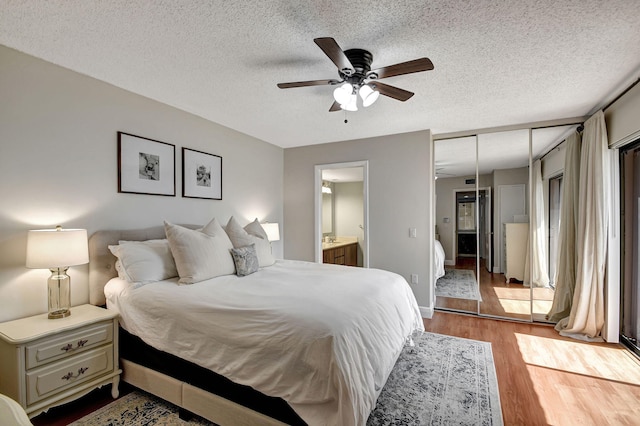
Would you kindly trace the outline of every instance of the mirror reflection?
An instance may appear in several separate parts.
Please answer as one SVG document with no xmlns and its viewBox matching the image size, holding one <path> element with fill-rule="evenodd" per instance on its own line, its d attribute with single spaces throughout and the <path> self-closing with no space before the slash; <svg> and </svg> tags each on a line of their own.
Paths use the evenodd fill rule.
<svg viewBox="0 0 640 426">
<path fill-rule="evenodd" d="M 479 292 L 477 276 L 478 226 L 478 208 L 475 170 L 476 136 L 439 141 L 435 141 L 436 189 L 436 252 L 441 254 L 435 263 L 439 265 L 435 290 L 436 296 L 436 309 L 449 310 L 477 314 L 478 308 Z M 467 160 L 462 163 L 461 158 Z"/>
<path fill-rule="evenodd" d="M 482 298 L 479 309 L 480 314 L 529 321 L 531 317 L 530 289 L 524 285 L 529 226 L 529 207 L 528 203 L 529 179 L 529 130 L 524 130 L 478 135 L 478 166 L 492 199 L 487 217 L 488 225 L 487 239 L 491 242 L 489 252 L 482 261 L 479 280 Z"/>
</svg>

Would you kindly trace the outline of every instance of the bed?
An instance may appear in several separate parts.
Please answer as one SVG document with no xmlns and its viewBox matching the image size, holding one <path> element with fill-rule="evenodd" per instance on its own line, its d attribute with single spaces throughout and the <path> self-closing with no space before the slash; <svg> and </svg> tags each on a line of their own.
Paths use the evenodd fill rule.
<svg viewBox="0 0 640 426">
<path fill-rule="evenodd" d="M 434 240 L 435 245 L 434 268 L 434 283 L 441 277 L 445 275 L 445 253 L 440 241 L 438 239 Z"/>
<path fill-rule="evenodd" d="M 182 286 L 176 277 L 145 283 L 133 283 L 118 277 L 116 258 L 107 248 L 123 241 L 146 241 L 166 238 L 164 226 L 141 230 L 96 232 L 90 239 L 90 293 L 91 303 L 119 311 L 122 330 L 121 357 L 123 380 L 221 425 L 268 424 L 323 424 L 364 425 L 402 348 L 415 332 L 423 331 L 423 323 L 413 294 L 405 279 L 388 271 L 280 260 L 245 276 L 226 274 Z M 134 344 L 144 346 L 145 350 L 133 349 Z"/>
</svg>

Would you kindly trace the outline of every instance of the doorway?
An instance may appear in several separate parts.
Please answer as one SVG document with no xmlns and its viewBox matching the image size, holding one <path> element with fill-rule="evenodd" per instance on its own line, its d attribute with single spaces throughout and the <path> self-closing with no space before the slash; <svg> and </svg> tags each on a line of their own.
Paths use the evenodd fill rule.
<svg viewBox="0 0 640 426">
<path fill-rule="evenodd" d="M 315 258 L 317 263 L 330 263 L 347 264 L 353 266 L 369 267 L 368 202 L 368 161 L 351 162 L 315 165 Z M 355 244 L 356 256 L 352 254 L 353 241 Z"/>
</svg>

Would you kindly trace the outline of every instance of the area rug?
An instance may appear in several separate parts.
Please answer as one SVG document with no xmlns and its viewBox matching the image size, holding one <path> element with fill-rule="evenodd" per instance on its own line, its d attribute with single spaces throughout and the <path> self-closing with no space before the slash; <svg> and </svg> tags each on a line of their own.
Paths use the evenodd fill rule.
<svg viewBox="0 0 640 426">
<path fill-rule="evenodd" d="M 414 425 L 503 425 L 495 367 L 490 343 L 431 333 L 424 333 L 414 338 L 414 345 L 405 346 L 378 399 L 375 409 L 368 419 L 367 426 Z M 125 426 L 214 425 L 208 421 L 195 417 L 189 421 L 179 420 L 177 407 L 142 391 L 134 391 L 71 424 L 73 426 Z"/>
<path fill-rule="evenodd" d="M 472 270 L 462 269 L 445 269 L 445 275 L 436 280 L 436 287 L 435 292 L 436 296 L 472 300 L 482 301 L 475 275 Z"/>
<path fill-rule="evenodd" d="M 502 425 L 503 423 L 495 366 L 490 343 L 431 333 L 424 333 L 414 341 L 415 347 L 408 346 L 404 348 L 379 397 L 375 409 L 368 420 L 367 426 L 408 425 Z"/>
</svg>

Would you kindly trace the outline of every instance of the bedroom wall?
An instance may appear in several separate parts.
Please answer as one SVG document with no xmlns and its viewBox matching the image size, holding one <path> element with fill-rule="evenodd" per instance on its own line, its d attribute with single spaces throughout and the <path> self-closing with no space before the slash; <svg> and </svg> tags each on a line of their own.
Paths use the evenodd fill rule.
<svg viewBox="0 0 640 426">
<path fill-rule="evenodd" d="M 430 221 L 433 184 L 431 180 L 433 157 L 430 131 L 417 132 L 319 145 L 284 149 L 284 190 L 285 258 L 314 261 L 314 165 L 369 160 L 369 243 L 370 267 L 389 270 L 400 274 L 410 283 L 410 274 L 419 274 L 419 283 L 411 286 L 424 314 L 432 308 L 432 291 L 430 283 L 433 230 Z M 410 227 L 417 227 L 417 238 L 409 238 Z M 340 121 L 335 125 L 344 125 Z"/>
<path fill-rule="evenodd" d="M 165 219 L 177 223 L 206 224 L 214 215 L 225 223 L 232 214 L 244 224 L 256 218 L 282 224 L 283 186 L 283 149 L 179 110 L 5 47 L 0 45 L 0 286 L 0 322 L 47 311 L 46 282 L 49 272 L 45 270 L 32 270 L 25 267 L 26 234 L 29 229 L 50 228 L 58 224 L 68 227 L 86 228 L 90 234 L 98 229 L 133 228 L 160 225 Z M 117 193 L 117 131 L 123 131 L 173 144 L 176 148 L 176 197 Z M 223 201 L 181 198 L 181 150 L 182 146 L 223 156 Z M 71 267 L 72 306 L 88 302 L 87 265 Z M 282 257 L 283 241 L 273 243 L 275 257 Z"/>
</svg>

